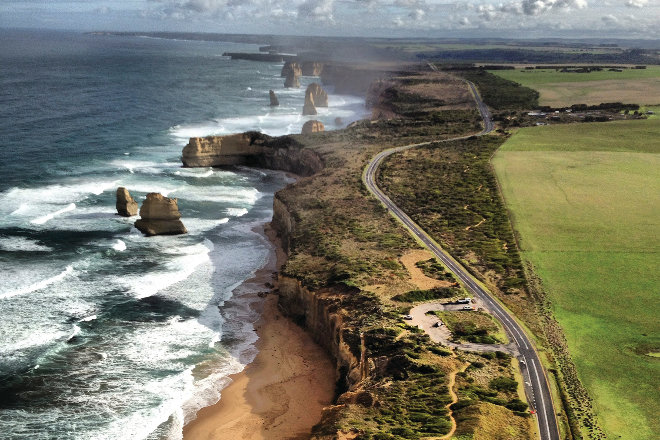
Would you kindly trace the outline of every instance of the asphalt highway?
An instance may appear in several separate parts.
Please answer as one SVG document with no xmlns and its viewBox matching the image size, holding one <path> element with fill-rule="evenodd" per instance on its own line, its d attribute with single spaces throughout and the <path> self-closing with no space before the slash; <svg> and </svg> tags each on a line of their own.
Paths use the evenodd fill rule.
<svg viewBox="0 0 660 440">
<path fill-rule="evenodd" d="M 524 380 L 525 391 L 530 408 L 534 411 L 537 419 L 539 433 L 541 440 L 561 440 L 547 376 L 533 344 L 523 329 L 513 317 L 495 298 L 491 293 L 471 276 L 465 267 L 455 260 L 443 249 L 420 227 L 414 222 L 380 190 L 376 183 L 376 176 L 379 166 L 385 158 L 400 151 L 431 144 L 430 141 L 391 149 L 381 152 L 373 158 L 364 171 L 363 180 L 368 190 L 385 205 L 390 213 L 401 221 L 413 236 L 426 246 L 464 285 L 475 296 L 482 300 L 484 307 L 500 321 L 519 354 L 517 357 Z M 476 136 L 487 134 L 493 130 L 493 123 L 488 109 L 481 99 L 474 83 L 468 82 L 484 123 L 484 130 Z M 464 136 L 440 141 L 444 142 L 466 139 L 472 136 Z"/>
</svg>

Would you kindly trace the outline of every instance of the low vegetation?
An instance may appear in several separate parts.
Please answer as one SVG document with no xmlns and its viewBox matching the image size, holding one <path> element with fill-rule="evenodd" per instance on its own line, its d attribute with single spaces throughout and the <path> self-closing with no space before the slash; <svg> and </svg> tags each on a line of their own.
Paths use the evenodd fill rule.
<svg viewBox="0 0 660 440">
<path fill-rule="evenodd" d="M 436 311 L 435 313 L 442 321 L 452 333 L 452 337 L 455 342 L 467 342 L 483 344 L 502 344 L 507 342 L 503 330 L 490 314 L 478 311 L 467 312 L 463 311 Z"/>
<path fill-rule="evenodd" d="M 368 359 L 368 365 L 358 389 L 348 392 L 348 372 L 341 367 L 337 393 L 341 401 L 325 413 L 322 422 L 314 428 L 314 438 L 322 439 L 335 437 L 338 431 L 351 432 L 361 439 L 414 439 L 445 435 L 452 426 L 446 406 L 452 401 L 447 388 L 449 373 L 459 368 L 459 362 L 447 348 L 432 343 L 424 333 L 401 320 L 403 305 L 392 297 L 408 302 L 463 294 L 458 285 L 420 291 L 400 261 L 401 256 L 418 246 L 401 225 L 390 217 L 385 209 L 371 197 L 361 182 L 362 169 L 377 152 L 389 147 L 479 131 L 478 113 L 474 110 L 432 108 L 415 118 L 360 122 L 343 131 L 293 137 L 305 147 L 317 151 L 326 167 L 313 177 L 302 179 L 277 194 L 277 199 L 286 209 L 294 226 L 287 240 L 289 256 L 280 274 L 296 279 L 306 288 L 323 298 L 325 307 L 340 319 L 342 346 L 358 359 Z M 500 359 L 483 359 L 488 381 L 502 375 L 495 365 Z M 499 418 L 520 418 L 510 409 L 503 406 Z M 415 93 L 423 93 L 425 84 Z M 469 426 L 463 432 L 473 432 Z"/>
<path fill-rule="evenodd" d="M 451 272 L 446 269 L 444 265 L 435 259 L 430 259 L 417 262 L 416 266 L 422 270 L 425 275 L 431 278 L 443 281 L 456 282 L 456 278 Z"/>
<path fill-rule="evenodd" d="M 462 292 L 462 290 L 455 288 L 445 288 L 440 287 L 427 290 L 413 290 L 402 294 L 396 295 L 392 298 L 394 301 L 405 302 L 415 302 L 435 300 L 435 299 L 450 298 L 456 296 Z"/>
<path fill-rule="evenodd" d="M 531 88 L 524 86 L 516 82 L 506 79 L 484 70 L 470 70 L 461 72 L 461 76 L 473 82 L 477 87 L 484 102 L 489 106 L 497 110 L 508 109 L 532 109 L 538 106 L 539 92 Z"/>
</svg>

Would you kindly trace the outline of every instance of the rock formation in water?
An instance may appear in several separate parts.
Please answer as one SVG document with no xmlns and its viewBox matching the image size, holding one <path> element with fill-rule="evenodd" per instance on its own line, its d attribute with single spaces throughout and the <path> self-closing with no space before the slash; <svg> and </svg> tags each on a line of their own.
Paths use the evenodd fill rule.
<svg viewBox="0 0 660 440">
<path fill-rule="evenodd" d="M 318 113 L 317 112 L 312 94 L 307 91 L 305 95 L 305 100 L 303 108 L 302 115 L 315 115 Z"/>
<path fill-rule="evenodd" d="M 147 236 L 162 235 L 174 235 L 188 233 L 180 219 L 181 215 L 178 209 L 177 199 L 172 199 L 165 197 L 159 193 L 149 193 L 147 196 L 140 209 L 140 214 L 141 218 L 135 222 L 135 227 Z"/>
<path fill-rule="evenodd" d="M 270 106 L 279 106 L 279 101 L 274 91 L 273 90 L 269 90 L 270 104 Z"/>
<path fill-rule="evenodd" d="M 287 61 L 284 65 L 281 71 L 281 77 L 288 77 L 290 73 L 294 75 L 292 76 L 301 76 L 302 74 L 302 69 L 299 63 L 290 61 Z"/>
<path fill-rule="evenodd" d="M 321 85 L 317 83 L 311 83 L 306 90 L 306 95 L 311 94 L 313 102 L 316 107 L 328 107 L 328 96 L 327 92 L 323 89 Z"/>
<path fill-rule="evenodd" d="M 339 126 L 343 125 L 343 121 L 341 117 L 336 117 L 334 121 L 335 123 L 335 125 Z"/>
<path fill-rule="evenodd" d="M 182 152 L 182 161 L 184 166 L 189 167 L 201 167 L 231 165 L 235 165 L 244 163 L 244 156 L 259 154 L 262 150 L 259 139 L 254 139 L 247 133 L 222 136 L 211 136 L 203 138 L 196 137 L 190 139 L 189 143 L 185 146 Z"/>
<path fill-rule="evenodd" d="M 285 81 L 284 86 L 288 88 L 299 88 L 300 86 L 299 77 L 297 74 L 296 76 L 294 72 L 289 72 L 286 77 Z"/>
<path fill-rule="evenodd" d="M 127 189 L 123 187 L 118 187 L 116 194 L 116 208 L 119 215 L 126 217 L 134 216 L 138 214 L 138 204 L 132 197 Z"/>
<path fill-rule="evenodd" d="M 311 120 L 309 121 L 308 121 L 303 125 L 301 134 L 305 135 L 317 132 L 321 132 L 324 131 L 324 125 L 321 121 L 315 120 Z"/>
<path fill-rule="evenodd" d="M 315 62 L 303 62 L 302 65 L 302 76 L 320 76 L 322 72 L 324 67 L 323 63 Z"/>
<path fill-rule="evenodd" d="M 247 132 L 247 133 L 224 136 L 211 136 L 203 138 L 191 138 L 188 144 L 184 148 L 182 158 L 185 167 L 200 167 L 234 165 L 246 165 L 286 171 L 303 176 L 308 176 L 314 174 L 324 167 L 321 157 L 311 149 L 306 149 L 292 137 L 288 136 L 273 138 L 258 132 Z"/>
</svg>

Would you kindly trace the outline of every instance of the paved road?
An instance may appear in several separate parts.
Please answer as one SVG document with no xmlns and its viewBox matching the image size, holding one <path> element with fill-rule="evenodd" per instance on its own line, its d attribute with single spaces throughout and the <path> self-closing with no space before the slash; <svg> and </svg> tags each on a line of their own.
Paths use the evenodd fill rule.
<svg viewBox="0 0 660 440">
<path fill-rule="evenodd" d="M 432 142 L 425 142 L 386 150 L 375 156 L 365 169 L 363 179 L 366 186 L 387 208 L 389 212 L 397 218 L 406 226 L 410 233 L 426 246 L 448 269 L 452 271 L 470 292 L 483 303 L 484 307 L 500 321 L 519 354 L 518 358 L 525 383 L 525 390 L 530 406 L 536 413 L 541 440 L 560 440 L 559 432 L 548 381 L 542 365 L 532 343 L 522 328 L 511 315 L 492 295 L 488 290 L 476 281 L 461 264 L 456 261 L 433 240 L 427 233 L 414 222 L 380 190 L 376 183 L 376 175 L 379 166 L 385 158 L 395 153 L 420 146 L 427 145 Z M 482 101 L 474 84 L 468 82 L 484 122 L 484 130 L 477 135 L 487 134 L 494 128 L 487 106 Z M 471 136 L 465 136 L 441 141 L 444 142 L 465 139 Z"/>
</svg>

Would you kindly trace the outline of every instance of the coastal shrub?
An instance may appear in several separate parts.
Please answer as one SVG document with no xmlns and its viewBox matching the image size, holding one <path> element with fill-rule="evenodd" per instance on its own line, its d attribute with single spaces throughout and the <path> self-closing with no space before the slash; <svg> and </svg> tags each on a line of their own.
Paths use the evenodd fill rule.
<svg viewBox="0 0 660 440">
<path fill-rule="evenodd" d="M 456 289 L 452 288 L 445 288 L 439 287 L 427 290 L 414 290 L 402 294 L 396 295 L 392 298 L 394 301 L 405 302 L 413 302 L 426 301 L 444 298 L 449 298 L 456 295 Z"/>
<path fill-rule="evenodd" d="M 477 87 L 484 102 L 491 107 L 495 109 L 532 109 L 538 107 L 539 92 L 530 88 L 522 86 L 518 83 L 505 79 L 484 70 L 478 70 L 476 71 L 467 71 L 461 72 L 461 76 L 473 82 Z"/>
<path fill-rule="evenodd" d="M 427 260 L 416 262 L 416 267 L 420 268 L 425 275 L 431 278 L 443 281 L 449 281 L 453 282 L 455 281 L 454 277 L 451 272 L 447 271 L 443 265 L 435 259 L 431 259 Z"/>
<path fill-rule="evenodd" d="M 528 406 L 528 404 L 520 400 L 521 399 L 514 398 L 509 401 L 505 406 L 509 409 L 515 412 L 523 412 L 527 410 Z"/>
<path fill-rule="evenodd" d="M 489 386 L 493 389 L 500 391 L 507 392 L 514 392 L 517 390 L 518 384 L 516 380 L 508 377 L 501 376 L 491 380 Z"/>
</svg>

